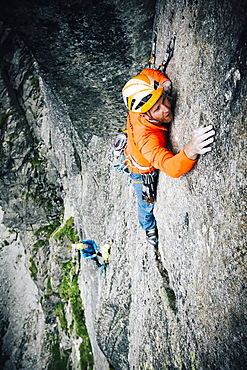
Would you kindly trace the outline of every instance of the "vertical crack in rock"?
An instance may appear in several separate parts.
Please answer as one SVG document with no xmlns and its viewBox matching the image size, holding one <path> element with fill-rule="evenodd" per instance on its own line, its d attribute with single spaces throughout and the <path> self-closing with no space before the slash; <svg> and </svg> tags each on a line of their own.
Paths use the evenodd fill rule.
<svg viewBox="0 0 247 370">
<path fill-rule="evenodd" d="M 176 312 L 176 296 L 174 290 L 171 288 L 170 283 L 168 271 L 164 266 L 162 260 L 161 255 L 157 246 L 154 248 L 155 254 L 156 265 L 158 269 L 158 270 L 161 275 L 163 279 L 164 288 L 168 299 L 170 308 L 175 312 Z"/>
</svg>

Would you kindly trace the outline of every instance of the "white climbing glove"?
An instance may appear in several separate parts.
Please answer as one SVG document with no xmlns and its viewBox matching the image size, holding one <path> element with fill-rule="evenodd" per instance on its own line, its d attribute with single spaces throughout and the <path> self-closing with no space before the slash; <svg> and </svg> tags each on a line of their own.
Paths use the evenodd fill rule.
<svg viewBox="0 0 247 370">
<path fill-rule="evenodd" d="M 172 84 L 171 81 L 165 81 L 162 85 L 164 88 L 164 92 L 169 95 L 171 95 L 172 88 Z"/>
</svg>

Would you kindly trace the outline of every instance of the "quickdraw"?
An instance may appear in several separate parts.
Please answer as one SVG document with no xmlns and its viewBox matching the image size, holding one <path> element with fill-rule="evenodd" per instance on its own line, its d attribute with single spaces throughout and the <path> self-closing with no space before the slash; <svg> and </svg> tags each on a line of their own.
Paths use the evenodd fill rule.
<svg viewBox="0 0 247 370">
<path fill-rule="evenodd" d="M 156 65 L 155 67 L 156 61 L 156 45 L 157 37 L 157 33 L 155 30 L 154 32 L 152 44 L 152 46 L 151 55 L 149 61 L 149 68 L 154 69 L 156 69 Z"/>
<path fill-rule="evenodd" d="M 176 33 L 175 31 L 169 42 L 167 46 L 165 55 L 163 60 L 161 64 L 159 65 L 158 70 L 160 70 L 163 74 L 166 69 L 169 62 L 173 55 L 174 49 L 175 47 Z"/>
<path fill-rule="evenodd" d="M 157 35 L 157 31 L 154 31 L 153 36 L 152 46 L 151 55 L 149 61 L 149 68 L 158 70 L 164 73 L 171 58 L 172 58 L 175 46 L 176 33 L 175 31 L 169 42 L 167 46 L 164 58 L 161 64 L 156 68 L 156 51 Z"/>
</svg>

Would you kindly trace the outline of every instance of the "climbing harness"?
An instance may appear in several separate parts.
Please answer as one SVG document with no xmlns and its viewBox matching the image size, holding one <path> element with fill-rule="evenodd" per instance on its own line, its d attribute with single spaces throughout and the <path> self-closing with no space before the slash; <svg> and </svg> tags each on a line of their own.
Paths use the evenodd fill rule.
<svg viewBox="0 0 247 370">
<path fill-rule="evenodd" d="M 135 160 L 132 155 L 128 154 L 127 156 L 124 152 L 125 147 L 126 149 L 127 141 L 127 134 L 126 130 L 116 136 L 113 142 L 113 147 L 116 154 L 120 160 L 118 164 L 114 164 L 114 168 L 118 171 L 129 176 L 132 173 L 131 168 L 136 168 L 142 171 L 148 171 L 147 173 L 141 174 L 142 178 L 142 181 L 137 181 L 137 183 L 142 183 L 142 200 L 143 200 L 149 203 L 154 203 L 156 193 L 157 173 L 153 166 L 145 167 L 138 164 Z M 131 181 L 136 182 L 132 178 Z"/>
<path fill-rule="evenodd" d="M 154 170 L 154 166 L 145 167 L 138 164 L 135 160 L 132 155 L 128 154 L 130 155 L 128 156 L 131 160 L 131 162 L 134 166 L 135 167 L 140 170 L 143 171 L 152 171 Z"/>
</svg>

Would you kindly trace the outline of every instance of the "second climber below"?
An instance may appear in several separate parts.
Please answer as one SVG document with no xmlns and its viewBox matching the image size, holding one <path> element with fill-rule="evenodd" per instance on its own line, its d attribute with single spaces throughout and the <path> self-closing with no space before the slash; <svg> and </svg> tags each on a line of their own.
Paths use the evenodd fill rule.
<svg viewBox="0 0 247 370">
<path fill-rule="evenodd" d="M 194 131 L 190 140 L 184 148 L 179 153 L 174 155 L 171 151 L 167 149 L 168 133 L 168 125 L 173 119 L 173 114 L 171 108 L 171 82 L 166 75 L 157 70 L 149 68 L 145 68 L 140 74 L 134 77 L 126 83 L 122 91 L 125 104 L 129 111 L 127 122 L 127 130 L 128 134 L 127 145 L 125 149 L 126 163 L 130 171 L 130 176 L 137 195 L 138 211 L 138 219 L 141 226 L 146 232 L 147 241 L 157 248 L 158 242 L 158 233 L 156 221 L 153 213 L 157 176 L 157 170 L 163 171 L 168 175 L 174 178 L 178 178 L 191 170 L 195 164 L 199 155 L 211 151 L 210 145 L 214 140 L 215 132 L 211 124 L 205 127 L 201 126 Z"/>
</svg>

